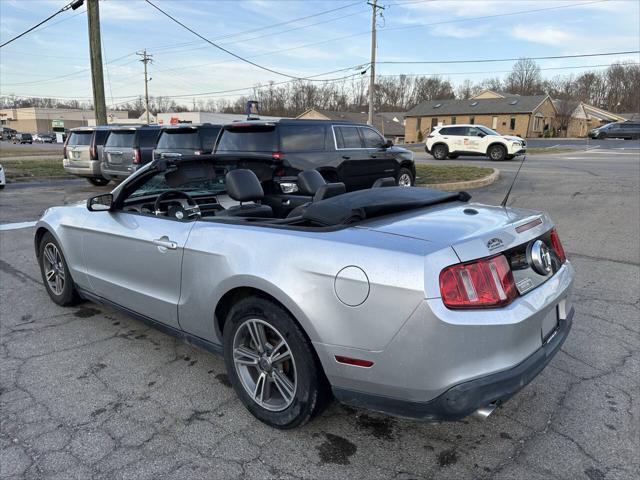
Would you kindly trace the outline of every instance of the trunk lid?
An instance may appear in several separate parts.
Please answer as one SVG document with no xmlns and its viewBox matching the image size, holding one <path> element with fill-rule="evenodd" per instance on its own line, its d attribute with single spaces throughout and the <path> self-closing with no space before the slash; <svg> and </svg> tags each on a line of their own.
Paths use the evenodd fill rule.
<svg viewBox="0 0 640 480">
<path fill-rule="evenodd" d="M 472 203 L 457 203 L 434 206 L 420 214 L 414 210 L 398 215 L 384 217 L 362 224 L 358 228 L 366 228 L 375 231 L 423 240 L 433 243 L 435 248 L 452 247 L 462 262 L 469 261 L 496 254 L 527 242 L 543 234 L 552 228 L 552 223 L 546 214 L 527 210 L 490 206 Z"/>
</svg>

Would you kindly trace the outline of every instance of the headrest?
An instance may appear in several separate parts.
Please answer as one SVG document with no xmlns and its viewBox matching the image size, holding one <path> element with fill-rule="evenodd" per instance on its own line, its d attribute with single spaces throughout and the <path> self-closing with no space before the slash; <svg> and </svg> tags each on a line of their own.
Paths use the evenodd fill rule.
<svg viewBox="0 0 640 480">
<path fill-rule="evenodd" d="M 326 182 L 320 173 L 316 170 L 306 170 L 299 173 L 297 178 L 298 192 L 302 195 L 314 196 L 317 191 L 321 186 L 326 184 Z"/>
<path fill-rule="evenodd" d="M 313 202 L 315 202 L 326 199 L 334 197 L 346 193 L 346 188 L 344 183 L 329 183 L 324 185 L 323 185 L 318 189 L 313 198 Z"/>
<path fill-rule="evenodd" d="M 386 177 L 384 178 L 378 178 L 374 183 L 371 188 L 392 187 L 396 186 L 396 182 L 394 178 L 390 177 Z"/>
<path fill-rule="evenodd" d="M 245 169 L 235 169 L 228 172 L 225 177 L 227 194 L 233 199 L 240 202 L 247 201 L 254 201 L 261 200 L 264 196 L 264 192 L 260 183 L 257 177 L 253 171 Z"/>
</svg>

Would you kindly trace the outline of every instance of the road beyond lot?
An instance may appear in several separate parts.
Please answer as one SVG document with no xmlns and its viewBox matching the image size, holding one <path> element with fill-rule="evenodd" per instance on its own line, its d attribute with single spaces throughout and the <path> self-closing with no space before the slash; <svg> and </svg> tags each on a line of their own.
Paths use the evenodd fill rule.
<svg viewBox="0 0 640 480">
<path fill-rule="evenodd" d="M 86 303 L 74 308 L 59 308 L 50 301 L 42 285 L 32 246 L 33 228 L 0 232 L 0 478 L 123 479 L 232 479 L 236 478 L 275 479 L 556 479 L 619 480 L 637 478 L 640 473 L 640 297 L 640 160 L 638 152 L 605 152 L 598 150 L 558 155 L 530 155 L 511 196 L 511 205 L 548 211 L 555 220 L 566 251 L 577 271 L 573 298 L 576 309 L 573 329 L 561 351 L 534 381 L 484 422 L 471 418 L 455 423 L 427 425 L 334 405 L 319 418 L 299 430 L 283 432 L 263 426 L 246 412 L 230 387 L 222 360 L 104 307 Z M 80 180 L 9 186 L 0 195 L 0 223 L 35 220 L 46 206 L 84 199 L 94 192 L 105 191 Z M 497 164 L 480 159 L 458 159 L 447 162 L 501 168 L 501 178 L 495 184 L 472 192 L 475 201 L 499 204 L 519 164 L 515 161 Z"/>
</svg>

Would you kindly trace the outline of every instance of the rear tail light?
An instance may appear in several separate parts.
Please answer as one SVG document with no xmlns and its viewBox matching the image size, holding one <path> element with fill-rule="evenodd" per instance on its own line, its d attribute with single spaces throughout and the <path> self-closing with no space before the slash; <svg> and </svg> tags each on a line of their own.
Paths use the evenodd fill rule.
<svg viewBox="0 0 640 480">
<path fill-rule="evenodd" d="M 202 150 L 195 150 L 194 153 L 194 155 L 201 155 L 205 152 Z"/>
<path fill-rule="evenodd" d="M 482 259 L 472 262 L 450 266 L 440 272 L 440 288 L 443 301 L 446 306 L 453 309 L 502 307 L 510 303 L 518 296 L 514 280 L 509 263 L 504 255 Z"/>
<path fill-rule="evenodd" d="M 92 142 L 90 149 L 90 154 L 91 160 L 97 160 L 97 149 L 95 143 Z"/>
<path fill-rule="evenodd" d="M 550 237 L 551 244 L 553 249 L 562 264 L 566 261 L 566 256 L 558 234 L 555 228 L 551 230 Z"/>
<path fill-rule="evenodd" d="M 276 160 L 280 160 L 282 157 L 282 156 L 281 152 L 272 152 L 272 158 Z"/>
<path fill-rule="evenodd" d="M 139 148 L 135 148 L 133 149 L 134 153 L 133 164 L 137 164 L 136 165 L 141 163 L 141 155 L 140 150 Z"/>
</svg>

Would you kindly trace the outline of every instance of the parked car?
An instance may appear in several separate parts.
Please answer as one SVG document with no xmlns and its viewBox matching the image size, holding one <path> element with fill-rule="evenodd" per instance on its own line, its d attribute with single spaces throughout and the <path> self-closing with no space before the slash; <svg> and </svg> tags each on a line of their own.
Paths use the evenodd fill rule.
<svg viewBox="0 0 640 480">
<path fill-rule="evenodd" d="M 31 134 L 29 133 L 17 133 L 13 136 L 12 140 L 12 144 L 32 144 L 33 142 L 33 138 Z"/>
<path fill-rule="evenodd" d="M 299 192 L 314 184 L 315 194 L 298 214 L 278 218 L 267 204 L 265 188 L 273 179 L 274 158 L 245 155 L 208 155 L 157 160 L 137 171 L 111 192 L 90 198 L 87 203 L 48 208 L 36 225 L 35 245 L 44 287 L 54 303 L 70 306 L 81 298 L 109 305 L 202 348 L 223 354 L 229 379 L 241 401 L 256 418 L 279 429 L 300 426 L 324 407 L 332 395 L 345 404 L 428 421 L 459 419 L 475 412 L 486 416 L 530 382 L 556 354 L 569 333 L 574 313 L 570 293 L 574 274 L 551 219 L 543 212 L 469 202 L 469 194 L 396 186 L 393 177 L 371 188 L 346 193 L 344 184 L 326 184 L 317 170 L 305 170 L 298 175 Z"/>
<path fill-rule="evenodd" d="M 455 159 L 460 155 L 475 155 L 486 156 L 495 161 L 509 160 L 526 153 L 526 141 L 520 137 L 502 135 L 495 131 L 482 125 L 464 124 L 435 127 L 433 131 L 428 135 L 425 144 L 425 151 L 438 160 L 443 160 L 447 158 Z"/>
<path fill-rule="evenodd" d="M 12 140 L 15 135 L 18 132 L 14 129 L 12 129 L 8 127 L 2 127 L 1 136 L 1 140 Z"/>
<path fill-rule="evenodd" d="M 212 153 L 215 141 L 221 129 L 221 125 L 206 124 L 186 124 L 164 127 L 161 132 L 155 149 L 153 151 L 153 158 L 169 158 L 186 155 L 199 155 L 205 153 Z"/>
<path fill-rule="evenodd" d="M 63 167 L 65 171 L 73 175 L 85 178 L 92 184 L 96 186 L 104 186 L 110 181 L 102 175 L 101 170 L 100 160 L 104 143 L 109 133 L 110 127 L 106 126 L 98 126 L 96 127 L 81 127 L 70 130 L 69 134 L 63 148 Z"/>
<path fill-rule="evenodd" d="M 102 175 L 106 178 L 121 180 L 127 177 L 141 166 L 150 162 L 153 156 L 153 150 L 156 146 L 160 130 L 160 126 L 137 126 L 133 127 L 118 127 L 111 130 L 104 146 L 101 167 Z"/>
<path fill-rule="evenodd" d="M 35 143 L 55 143 L 56 141 L 56 137 L 54 134 L 48 133 L 44 133 L 42 134 L 36 134 L 33 139 Z"/>
<path fill-rule="evenodd" d="M 595 139 L 618 138 L 629 140 L 634 139 L 640 139 L 640 122 L 634 121 L 626 121 L 622 122 L 610 123 L 596 129 L 592 129 L 589 133 L 589 137 Z"/>
<path fill-rule="evenodd" d="M 281 162 L 282 168 L 278 173 L 284 176 L 295 175 L 302 170 L 317 169 L 329 182 L 343 182 L 349 190 L 368 188 L 379 178 L 393 177 L 400 186 L 412 186 L 415 180 L 415 166 L 412 152 L 395 146 L 371 126 L 343 121 L 311 120 L 281 120 L 277 122 L 262 122 L 256 121 L 232 123 L 224 126 L 218 137 L 214 151 L 218 153 L 269 154 Z"/>
<path fill-rule="evenodd" d="M 0 190 L 5 188 L 6 182 L 6 178 L 4 169 L 1 164 L 0 167 Z"/>
</svg>

